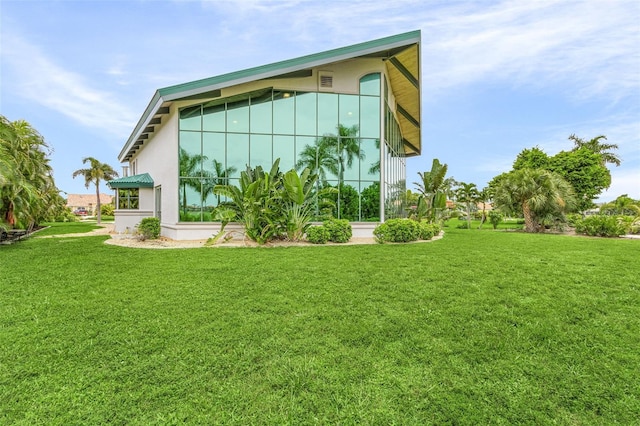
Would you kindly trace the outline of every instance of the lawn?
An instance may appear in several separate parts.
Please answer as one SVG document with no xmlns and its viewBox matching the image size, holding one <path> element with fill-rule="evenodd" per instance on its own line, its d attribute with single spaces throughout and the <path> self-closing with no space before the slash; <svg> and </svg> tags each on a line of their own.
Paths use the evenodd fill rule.
<svg viewBox="0 0 640 426">
<path fill-rule="evenodd" d="M 32 238 L 0 249 L 0 424 L 343 424 L 574 424 L 636 424 L 640 409 L 640 241 L 526 234 L 505 231 L 448 229 L 444 240 L 417 244 L 271 248 L 211 248 L 164 250 L 133 249 L 102 244 L 106 237 Z"/>
</svg>

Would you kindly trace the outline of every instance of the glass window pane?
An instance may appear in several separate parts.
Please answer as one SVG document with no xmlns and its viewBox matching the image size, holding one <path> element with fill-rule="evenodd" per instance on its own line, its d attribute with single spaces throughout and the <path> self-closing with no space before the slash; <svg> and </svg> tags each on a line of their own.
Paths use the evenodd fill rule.
<svg viewBox="0 0 640 426">
<path fill-rule="evenodd" d="M 360 202 L 361 208 L 361 221 L 380 221 L 380 182 L 361 182 L 361 198 Z"/>
<path fill-rule="evenodd" d="M 214 131 L 225 132 L 225 126 L 226 120 L 225 103 L 213 106 L 205 106 L 203 109 L 203 130 L 208 131 Z"/>
<path fill-rule="evenodd" d="M 370 74 L 366 75 L 360 79 L 360 95 L 367 95 L 380 96 L 380 73 Z"/>
<path fill-rule="evenodd" d="M 379 180 L 380 176 L 380 144 L 379 139 L 361 139 L 361 150 L 365 157 L 361 160 L 360 179 L 363 180 L 372 181 Z"/>
<path fill-rule="evenodd" d="M 339 95 L 339 122 L 342 126 L 346 127 L 359 126 L 359 96 L 355 95 Z"/>
<path fill-rule="evenodd" d="M 360 135 L 363 137 L 372 137 L 376 138 L 380 137 L 380 99 L 377 97 L 360 97 Z"/>
<path fill-rule="evenodd" d="M 265 171 L 269 171 L 273 163 L 272 156 L 272 135 L 251 135 L 250 140 L 250 163 L 251 167 L 261 166 Z"/>
<path fill-rule="evenodd" d="M 338 95 L 336 94 L 318 93 L 318 135 L 331 134 L 336 134 L 338 122 Z"/>
<path fill-rule="evenodd" d="M 216 173 L 216 170 L 223 170 L 226 162 L 225 155 L 225 133 L 203 133 L 203 153 L 206 158 L 203 162 L 203 167 L 205 174 Z"/>
<path fill-rule="evenodd" d="M 295 99 L 292 91 L 274 91 L 273 112 L 274 115 L 273 120 L 273 134 L 294 134 L 294 123 L 295 125 L 294 115 Z M 315 112 L 314 114 L 314 123 L 315 121 Z"/>
<path fill-rule="evenodd" d="M 295 167 L 295 151 L 294 136 L 287 136 L 275 135 L 273 141 L 273 161 L 280 157 L 280 171 L 287 172 Z"/>
<path fill-rule="evenodd" d="M 249 134 L 227 134 L 227 167 L 234 167 L 239 173 L 247 169 L 245 168 L 249 163 Z"/>
<path fill-rule="evenodd" d="M 227 106 L 227 132 L 249 132 L 249 99 L 228 103 Z"/>
<path fill-rule="evenodd" d="M 251 123 L 250 128 L 252 133 L 272 133 L 272 115 L 271 90 L 269 89 L 268 91 L 258 96 L 251 98 L 250 117 Z"/>
<path fill-rule="evenodd" d="M 203 221 L 211 221 L 211 213 L 214 208 L 219 204 L 218 199 L 221 197 L 213 193 L 214 186 L 218 184 L 218 179 L 203 179 L 202 183 L 203 211 Z"/>
<path fill-rule="evenodd" d="M 295 98 L 295 117 L 296 127 L 295 131 L 297 135 L 310 135 L 314 136 L 318 134 L 317 129 L 316 116 L 317 116 L 316 93 L 309 93 L 297 92 Z"/>
<path fill-rule="evenodd" d="M 202 168 L 201 133 L 199 132 L 188 132 L 180 131 L 179 170 L 180 176 L 200 176 Z"/>
<path fill-rule="evenodd" d="M 201 104 L 196 106 L 190 107 L 180 110 L 180 130 L 201 130 Z"/>
<path fill-rule="evenodd" d="M 344 169 L 342 180 L 358 180 L 360 175 L 359 168 L 360 158 L 363 153 L 360 147 L 360 143 L 358 138 L 340 138 L 340 151 L 339 156 L 341 165 Z"/>
<path fill-rule="evenodd" d="M 180 203 L 180 221 L 190 222 L 201 221 L 201 183 L 199 178 L 181 178 L 179 183 L 180 185 L 179 189 Z"/>
</svg>

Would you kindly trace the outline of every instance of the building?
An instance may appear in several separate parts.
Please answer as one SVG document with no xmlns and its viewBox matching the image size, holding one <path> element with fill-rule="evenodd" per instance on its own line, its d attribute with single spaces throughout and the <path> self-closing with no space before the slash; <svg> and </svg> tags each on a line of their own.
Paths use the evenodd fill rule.
<svg viewBox="0 0 640 426">
<path fill-rule="evenodd" d="M 267 171 L 278 157 L 282 171 L 309 166 L 319 173 L 323 186 L 331 185 L 339 189 L 334 215 L 353 221 L 354 235 L 370 235 L 376 223 L 405 214 L 402 196 L 405 192 L 406 158 L 421 153 L 420 47 L 421 31 L 415 31 L 157 90 L 119 155 L 119 160 L 125 164 L 123 177 L 108 182 L 117 193 L 115 220 L 116 231 L 121 232 L 134 228 L 144 216 L 160 217 L 162 236 L 182 240 L 207 238 L 220 227 L 211 218 L 211 211 L 224 200 L 212 193 L 213 185 L 220 183 L 237 183 L 241 170 L 260 165 Z M 327 141 L 333 142 L 333 154 L 326 154 L 322 148 Z"/>
<path fill-rule="evenodd" d="M 70 211 L 74 211 L 78 209 L 83 209 L 87 211 L 89 216 L 90 214 L 92 216 L 98 214 L 95 210 L 97 206 L 97 198 L 95 194 L 67 194 L 67 201 L 66 206 L 72 210 Z M 101 205 L 106 205 L 111 203 L 113 199 L 112 195 L 101 193 L 100 196 L 100 201 Z"/>
</svg>

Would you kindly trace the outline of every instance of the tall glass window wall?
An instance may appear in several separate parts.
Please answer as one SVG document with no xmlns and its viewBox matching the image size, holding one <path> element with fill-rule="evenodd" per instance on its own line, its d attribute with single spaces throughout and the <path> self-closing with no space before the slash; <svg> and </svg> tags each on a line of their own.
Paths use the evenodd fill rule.
<svg viewBox="0 0 640 426">
<path fill-rule="evenodd" d="M 402 217 L 406 217 L 406 158 L 403 146 L 403 140 L 399 125 L 394 115 L 387 104 L 385 107 L 385 144 L 383 153 L 385 160 L 384 180 L 385 184 L 384 206 L 386 219 Z"/>
<path fill-rule="evenodd" d="M 360 78 L 360 95 L 290 91 L 270 88 L 180 109 L 179 162 L 180 178 L 180 221 L 211 221 L 211 211 L 226 199 L 212 193 L 216 184 L 238 184 L 240 173 L 248 166 L 253 168 L 259 165 L 268 171 L 276 158 L 280 158 L 280 170 L 284 172 L 294 168 L 301 172 L 306 166 L 319 175 L 319 187 L 337 187 L 331 214 L 335 217 L 356 221 L 380 221 L 380 91 L 380 73 L 374 73 Z"/>
</svg>

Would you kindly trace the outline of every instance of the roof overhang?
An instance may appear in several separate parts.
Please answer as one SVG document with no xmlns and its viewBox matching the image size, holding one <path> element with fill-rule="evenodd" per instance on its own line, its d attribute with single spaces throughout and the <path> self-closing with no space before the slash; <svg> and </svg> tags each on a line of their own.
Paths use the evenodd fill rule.
<svg viewBox="0 0 640 426">
<path fill-rule="evenodd" d="M 219 96 L 221 89 L 258 80 L 289 77 L 306 73 L 312 68 L 356 58 L 380 58 L 386 61 L 387 71 L 390 77 L 392 89 L 396 95 L 396 100 L 398 107 L 398 119 L 405 141 L 405 155 L 419 155 L 421 148 L 420 117 L 420 46 L 421 34 L 418 30 L 297 58 L 164 88 L 157 90 L 117 158 L 122 162 L 128 161 L 142 146 L 169 112 L 169 107 L 173 101 L 188 99 L 202 99 Z"/>
<path fill-rule="evenodd" d="M 112 180 L 107 182 L 108 186 L 113 189 L 120 189 L 143 188 L 153 188 L 154 182 L 152 178 L 148 173 L 128 176 L 117 179 Z"/>
</svg>

